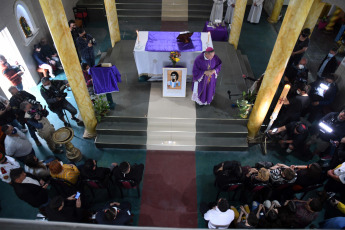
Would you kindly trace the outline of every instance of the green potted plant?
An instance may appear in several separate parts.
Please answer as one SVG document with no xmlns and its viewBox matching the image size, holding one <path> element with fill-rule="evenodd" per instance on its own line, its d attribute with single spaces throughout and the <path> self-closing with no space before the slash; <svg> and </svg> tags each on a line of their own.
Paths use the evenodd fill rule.
<svg viewBox="0 0 345 230">
<path fill-rule="evenodd" d="M 249 90 L 248 91 L 248 92 L 243 91 L 242 95 L 242 99 L 241 100 L 237 100 L 237 106 L 239 109 L 239 116 L 244 119 L 248 118 L 248 116 L 254 104 L 254 102 L 256 98 L 256 94 L 255 94 Z"/>
<path fill-rule="evenodd" d="M 100 122 L 103 116 L 104 117 L 106 115 L 109 110 L 109 105 L 105 95 L 101 95 L 96 98 L 93 103 L 94 107 L 94 109 L 97 121 Z"/>
</svg>

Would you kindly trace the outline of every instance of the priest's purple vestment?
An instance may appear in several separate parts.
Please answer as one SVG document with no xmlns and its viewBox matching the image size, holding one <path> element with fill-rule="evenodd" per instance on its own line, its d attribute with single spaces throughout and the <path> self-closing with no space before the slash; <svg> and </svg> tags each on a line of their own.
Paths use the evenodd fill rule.
<svg viewBox="0 0 345 230">
<path fill-rule="evenodd" d="M 216 54 L 210 61 L 205 56 L 203 51 L 195 60 L 193 68 L 193 85 L 192 87 L 193 91 L 192 100 L 196 102 L 197 104 L 202 105 L 206 105 L 211 103 L 213 99 L 215 93 L 216 83 L 217 77 L 221 69 L 222 62 Z M 210 78 L 203 73 L 208 70 L 214 70 L 217 72 Z"/>
</svg>

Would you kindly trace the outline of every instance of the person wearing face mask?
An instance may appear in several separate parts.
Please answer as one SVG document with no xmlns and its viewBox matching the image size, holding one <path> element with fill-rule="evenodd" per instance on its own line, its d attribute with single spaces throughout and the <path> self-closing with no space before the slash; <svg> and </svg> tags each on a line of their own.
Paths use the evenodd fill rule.
<svg viewBox="0 0 345 230">
<path fill-rule="evenodd" d="M 285 125 L 290 122 L 297 121 L 298 121 L 303 114 L 305 114 L 310 104 L 310 99 L 308 94 L 309 88 L 306 84 L 302 83 L 298 83 L 295 88 L 295 95 L 289 98 L 289 97 L 284 100 L 284 104 L 282 108 L 282 110 L 279 114 L 274 125 L 277 126 L 281 126 Z"/>
<path fill-rule="evenodd" d="M 90 34 L 86 34 L 85 30 L 83 28 L 79 28 L 78 31 L 79 36 L 76 40 L 76 44 L 79 50 L 81 55 L 82 61 L 86 63 L 91 67 L 93 67 L 95 64 L 95 59 L 94 50 L 93 46 L 96 45 L 96 41 L 95 40 Z"/>
<path fill-rule="evenodd" d="M 299 61 L 300 61 L 304 54 L 307 50 L 309 45 L 309 37 L 311 33 L 311 32 L 309 28 L 304 28 L 306 29 L 303 29 L 296 43 L 292 53 L 290 59 L 288 63 L 288 66 L 294 65 L 298 65 Z"/>
<path fill-rule="evenodd" d="M 65 120 L 63 110 L 66 110 L 70 112 L 72 116 L 71 119 L 77 122 L 79 126 L 83 123 L 77 118 L 75 116 L 77 113 L 77 109 L 66 100 L 66 95 L 61 88 L 65 88 L 65 86 L 69 87 L 67 81 L 63 81 L 59 80 L 50 81 L 48 77 L 45 77 L 41 79 L 42 85 L 40 91 L 42 96 L 46 101 L 50 110 L 58 115 L 59 119 L 64 122 L 65 127 L 70 127 L 70 124 Z"/>
<path fill-rule="evenodd" d="M 311 105 L 309 109 L 310 114 L 308 118 L 308 121 L 312 123 L 313 121 L 319 119 L 317 118 L 321 117 L 326 108 L 331 105 L 336 97 L 338 90 L 336 82 L 335 83 L 336 78 L 334 74 L 327 74 L 324 79 L 319 78 L 319 79 L 312 83 L 310 85 L 311 91 L 310 89 Z"/>
<path fill-rule="evenodd" d="M 291 84 L 295 84 L 295 82 L 307 82 L 308 80 L 308 73 L 309 71 L 307 67 L 307 60 L 306 58 L 302 58 L 297 65 L 294 65 L 288 66 L 284 74 L 284 81 L 287 83 Z"/>
<path fill-rule="evenodd" d="M 4 125 L 3 127 L 2 125 L 2 130 L 6 135 L 5 142 L 4 142 L 6 154 L 9 156 L 16 158 L 19 161 L 24 162 L 27 156 L 30 155 L 35 155 L 35 151 L 32 147 L 32 145 L 25 135 L 24 133 L 23 133 L 18 129 L 10 125 Z"/>
<path fill-rule="evenodd" d="M 335 56 L 336 56 L 338 48 L 334 47 L 335 48 L 332 48 L 323 60 L 320 65 L 318 69 L 317 76 L 319 78 L 321 78 L 328 74 L 332 74 L 336 71 L 338 64 L 338 63 Z"/>
</svg>

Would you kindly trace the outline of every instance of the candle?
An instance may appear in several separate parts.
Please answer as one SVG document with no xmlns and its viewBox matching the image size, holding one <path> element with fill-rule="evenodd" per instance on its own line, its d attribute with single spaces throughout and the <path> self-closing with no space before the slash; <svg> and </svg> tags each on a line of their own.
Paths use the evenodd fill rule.
<svg viewBox="0 0 345 230">
<path fill-rule="evenodd" d="M 139 32 L 140 31 L 136 30 L 138 42 L 140 41 L 139 38 Z"/>
<path fill-rule="evenodd" d="M 279 112 L 290 89 L 290 85 L 286 84 L 277 103 L 273 113 L 272 115 L 274 114 L 278 115 Z"/>
<path fill-rule="evenodd" d="M 208 39 L 207 43 L 209 43 L 210 37 L 210 32 L 208 32 Z"/>
</svg>

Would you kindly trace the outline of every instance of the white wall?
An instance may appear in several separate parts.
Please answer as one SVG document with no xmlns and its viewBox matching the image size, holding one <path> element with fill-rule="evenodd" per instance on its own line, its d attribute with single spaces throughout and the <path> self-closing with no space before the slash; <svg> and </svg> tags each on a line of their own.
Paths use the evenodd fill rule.
<svg viewBox="0 0 345 230">
<path fill-rule="evenodd" d="M 0 30 L 7 27 L 17 46 L 30 72 L 30 73 L 37 84 L 40 80 L 39 76 L 36 70 L 36 64 L 32 57 L 33 48 L 34 44 L 37 44 L 42 38 L 47 37 L 48 41 L 52 41 L 50 33 L 40 5 L 38 0 L 23 0 L 27 5 L 36 24 L 39 29 L 38 33 L 32 41 L 26 46 L 22 36 L 21 35 L 22 31 L 19 30 L 16 20 L 14 11 L 14 7 L 16 0 L 5 0 L 1 6 L 0 11 Z M 76 5 L 77 0 L 62 0 L 65 10 L 68 19 L 74 19 L 74 15 L 72 9 Z"/>
</svg>

